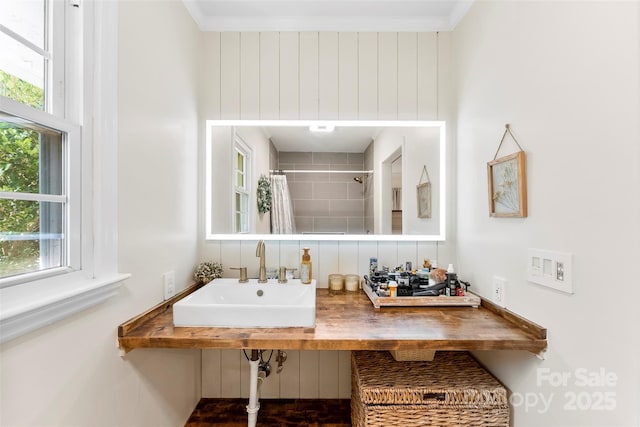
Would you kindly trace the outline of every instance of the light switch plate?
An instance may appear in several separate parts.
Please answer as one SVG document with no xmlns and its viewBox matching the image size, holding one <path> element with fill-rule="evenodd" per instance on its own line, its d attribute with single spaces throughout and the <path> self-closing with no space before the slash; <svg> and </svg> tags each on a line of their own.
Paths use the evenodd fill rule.
<svg viewBox="0 0 640 427">
<path fill-rule="evenodd" d="M 567 293 L 573 294 L 572 260 L 572 254 L 568 253 L 530 248 L 528 252 L 527 260 L 528 264 L 528 281 Z"/>
</svg>

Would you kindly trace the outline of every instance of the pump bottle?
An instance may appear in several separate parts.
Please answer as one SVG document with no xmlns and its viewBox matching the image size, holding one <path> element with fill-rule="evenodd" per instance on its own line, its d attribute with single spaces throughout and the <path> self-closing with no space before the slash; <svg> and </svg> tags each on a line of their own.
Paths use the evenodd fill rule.
<svg viewBox="0 0 640 427">
<path fill-rule="evenodd" d="M 310 284 L 312 279 L 312 265 L 310 256 L 309 252 L 310 248 L 307 247 L 303 248 L 304 252 L 302 256 L 301 266 L 300 271 L 300 277 L 301 283 L 306 284 Z"/>
</svg>

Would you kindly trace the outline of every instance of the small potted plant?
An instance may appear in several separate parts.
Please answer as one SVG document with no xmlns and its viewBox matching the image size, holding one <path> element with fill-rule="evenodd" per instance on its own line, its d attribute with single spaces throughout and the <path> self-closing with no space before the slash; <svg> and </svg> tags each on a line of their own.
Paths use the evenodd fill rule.
<svg viewBox="0 0 640 427">
<path fill-rule="evenodd" d="M 208 283 L 217 278 L 221 278 L 223 274 L 223 267 L 221 263 L 210 261 L 206 261 L 197 265 L 193 277 L 197 284 L 204 284 Z"/>
</svg>

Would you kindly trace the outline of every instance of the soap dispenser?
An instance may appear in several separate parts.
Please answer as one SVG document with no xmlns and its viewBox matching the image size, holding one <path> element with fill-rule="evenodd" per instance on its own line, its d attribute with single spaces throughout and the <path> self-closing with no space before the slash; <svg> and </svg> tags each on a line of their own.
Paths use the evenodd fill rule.
<svg viewBox="0 0 640 427">
<path fill-rule="evenodd" d="M 304 252 L 302 256 L 301 266 L 300 271 L 300 277 L 301 283 L 306 284 L 310 284 L 312 279 L 312 265 L 310 256 L 309 252 L 310 248 L 307 247 L 303 248 Z"/>
</svg>

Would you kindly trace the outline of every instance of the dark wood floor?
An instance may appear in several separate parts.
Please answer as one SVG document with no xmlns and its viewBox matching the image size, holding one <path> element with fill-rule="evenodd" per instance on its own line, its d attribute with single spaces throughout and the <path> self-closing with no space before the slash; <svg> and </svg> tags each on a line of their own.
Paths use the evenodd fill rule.
<svg viewBox="0 0 640 427">
<path fill-rule="evenodd" d="M 350 410 L 350 399 L 261 399 L 260 404 L 260 409 L 258 413 L 257 427 L 283 426 L 344 427 L 351 427 Z M 216 399 L 202 398 L 184 427 L 205 427 L 209 426 L 224 427 L 245 427 L 247 423 L 246 407 L 248 399 Z"/>
</svg>

